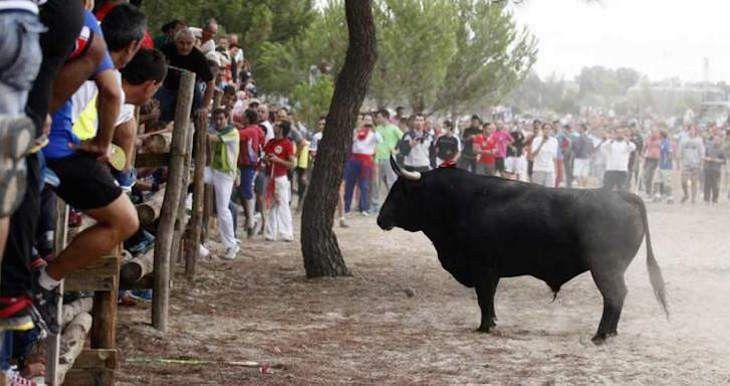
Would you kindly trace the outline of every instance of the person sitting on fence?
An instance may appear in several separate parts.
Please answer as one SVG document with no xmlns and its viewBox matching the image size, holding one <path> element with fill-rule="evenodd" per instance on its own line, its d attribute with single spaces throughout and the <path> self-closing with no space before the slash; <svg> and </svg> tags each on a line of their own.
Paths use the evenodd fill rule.
<svg viewBox="0 0 730 386">
<path fill-rule="evenodd" d="M 197 113 L 198 118 L 207 118 L 208 108 L 211 104 L 215 87 L 214 78 L 205 56 L 195 45 L 195 36 L 190 28 L 181 28 L 175 35 L 174 42 L 163 46 L 161 50 L 167 58 L 169 65 L 196 73 L 196 83 L 192 111 Z M 156 96 L 160 103 L 161 116 L 160 120 L 167 122 L 174 120 L 178 89 L 180 82 L 180 72 L 173 69 Z"/>
<path fill-rule="evenodd" d="M 77 235 L 65 249 L 45 268 L 41 270 L 33 282 L 40 309 L 51 329 L 55 329 L 55 288 L 66 275 L 92 263 L 137 231 L 139 224 L 136 212 L 129 198 L 122 191 L 106 166 L 99 162 L 105 154 L 114 132 L 106 132 L 103 124 L 107 118 L 99 110 L 99 132 L 88 142 L 81 142 L 74 132 L 74 99 L 79 100 L 77 94 L 54 117 L 51 134 L 51 142 L 44 152 L 49 161 L 49 166 L 59 177 L 60 185 L 55 188 L 57 194 L 67 203 L 97 220 L 96 224 Z M 105 30 L 110 40 L 115 42 L 109 46 L 114 47 L 126 40 L 125 46 L 110 53 L 115 65 L 120 68 L 130 62 L 123 75 L 122 88 L 128 102 L 138 105 L 147 101 L 157 90 L 166 74 L 166 66 L 161 54 L 156 51 L 144 50 L 137 53 L 139 42 L 143 35 L 146 19 L 141 13 L 128 13 L 128 20 L 134 24 L 114 23 L 120 30 Z M 118 6 L 105 18 L 105 23 L 121 13 L 122 9 L 130 6 Z M 119 76 L 117 71 L 111 70 L 113 78 Z M 87 104 L 93 101 L 92 97 L 87 99 Z"/>
<path fill-rule="evenodd" d="M 239 132 L 229 122 L 229 112 L 223 108 L 217 108 L 213 114 L 213 123 L 207 138 L 212 145 L 212 159 L 209 167 L 205 168 L 204 177 L 205 183 L 212 184 L 214 189 L 217 215 L 221 240 L 225 248 L 222 258 L 228 260 L 234 260 L 239 250 L 234 234 L 234 227 L 232 214 L 229 206 L 232 192 L 238 170 L 237 165 L 239 154 Z"/>
<path fill-rule="evenodd" d="M 266 221 L 264 237 L 268 241 L 275 241 L 279 239 L 286 241 L 293 241 L 293 226 L 290 206 L 291 186 L 286 173 L 296 165 L 293 142 L 288 138 L 291 128 L 291 123 L 287 121 L 281 121 L 274 126 L 275 138 L 268 142 L 264 148 L 267 167 L 266 172 L 267 176 L 266 193 L 267 203 L 270 203 Z"/>
</svg>

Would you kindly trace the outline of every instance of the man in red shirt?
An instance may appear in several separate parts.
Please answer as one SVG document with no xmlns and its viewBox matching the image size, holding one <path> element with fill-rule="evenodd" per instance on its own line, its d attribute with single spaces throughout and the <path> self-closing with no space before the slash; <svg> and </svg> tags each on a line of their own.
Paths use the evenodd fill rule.
<svg viewBox="0 0 730 386">
<path fill-rule="evenodd" d="M 243 205 L 246 219 L 246 230 L 249 238 L 253 236 L 254 230 L 254 213 L 255 207 L 254 182 L 257 168 L 265 141 L 265 136 L 263 128 L 257 123 L 259 122 L 258 113 L 253 109 L 247 109 L 244 113 L 244 118 L 243 127 L 239 129 L 240 148 L 238 164 L 240 172 L 240 185 L 238 191 L 238 195 L 240 200 Z"/>
<path fill-rule="evenodd" d="M 496 159 L 497 145 L 493 135 L 492 135 L 495 131 L 495 125 L 492 123 L 485 123 L 483 126 L 483 133 L 475 136 L 473 141 L 474 153 L 478 156 L 478 160 L 476 172 L 477 174 L 494 176 L 496 171 Z"/>
<path fill-rule="evenodd" d="M 264 236 L 267 241 L 275 241 L 279 239 L 286 241 L 293 241 L 293 228 L 291 212 L 289 205 L 291 193 L 291 186 L 287 174 L 289 170 L 295 167 L 296 161 L 293 143 L 287 138 L 292 128 L 289 121 L 281 121 L 274 126 L 275 138 L 269 141 L 264 148 L 268 181 L 266 192 L 268 210 Z"/>
</svg>

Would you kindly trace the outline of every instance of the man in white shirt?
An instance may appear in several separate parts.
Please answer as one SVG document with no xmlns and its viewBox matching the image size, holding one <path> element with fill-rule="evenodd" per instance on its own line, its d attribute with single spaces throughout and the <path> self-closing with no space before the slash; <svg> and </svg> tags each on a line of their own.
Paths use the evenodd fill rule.
<svg viewBox="0 0 730 386">
<path fill-rule="evenodd" d="M 614 131 L 614 138 L 603 142 L 600 148 L 606 159 L 606 169 L 603 181 L 603 189 L 610 190 L 625 190 L 628 177 L 628 166 L 631 153 L 636 150 L 636 145 L 625 138 L 625 130 L 621 128 Z"/>
<path fill-rule="evenodd" d="M 529 149 L 531 158 L 533 159 L 533 167 L 532 182 L 545 187 L 555 187 L 555 178 L 557 170 L 557 158 L 559 149 L 557 140 L 552 135 L 552 126 L 546 122 L 543 126 L 537 138 L 533 140 Z"/>
<path fill-rule="evenodd" d="M 378 143 L 382 142 L 382 136 L 374 130 L 371 116 L 367 115 L 362 128 L 356 132 L 352 147 L 352 153 L 346 164 L 344 174 L 345 185 L 344 202 L 346 215 L 350 212 L 354 192 L 355 184 L 359 187 L 360 192 L 359 203 L 359 208 L 363 215 L 367 215 L 370 205 L 370 188 L 371 176 L 375 167 L 374 160 L 374 156 Z"/>
<path fill-rule="evenodd" d="M 430 148 L 433 141 L 433 136 L 429 134 L 425 130 L 425 119 L 423 115 L 417 114 L 414 123 L 414 129 L 405 134 L 403 139 L 409 142 L 410 150 L 404 159 L 404 168 L 409 171 L 413 171 L 424 172 L 430 170 Z"/>
</svg>

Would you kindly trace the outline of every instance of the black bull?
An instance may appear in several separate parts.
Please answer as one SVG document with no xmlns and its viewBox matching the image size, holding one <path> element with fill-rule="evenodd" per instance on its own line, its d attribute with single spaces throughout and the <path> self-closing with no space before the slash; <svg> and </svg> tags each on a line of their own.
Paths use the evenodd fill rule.
<svg viewBox="0 0 730 386">
<path fill-rule="evenodd" d="M 663 280 L 660 269 L 653 255 L 645 205 L 639 197 L 629 193 L 598 190 L 550 189 L 531 184 L 472 174 L 455 168 L 442 168 L 422 174 L 403 171 L 391 159 L 391 163 L 399 178 L 390 191 L 378 217 L 378 225 L 385 230 L 399 227 L 411 232 L 421 231 L 433 242 L 442 266 L 460 283 L 470 288 L 475 288 L 481 312 L 480 332 L 489 332 L 495 325 L 494 296 L 500 278 L 528 275 L 544 280 L 556 295 L 561 286 L 579 274 L 590 271 L 604 301 L 603 315 L 593 341 L 598 343 L 615 334 L 627 291 L 623 276 L 646 235 L 647 265 L 651 284 L 658 299 L 668 316 Z"/>
</svg>

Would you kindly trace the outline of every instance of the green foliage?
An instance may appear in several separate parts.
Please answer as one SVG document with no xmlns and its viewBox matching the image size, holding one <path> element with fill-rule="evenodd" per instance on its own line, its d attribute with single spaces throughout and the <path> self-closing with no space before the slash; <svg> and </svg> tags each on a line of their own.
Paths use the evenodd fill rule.
<svg viewBox="0 0 730 386">
<path fill-rule="evenodd" d="M 330 105 L 334 91 L 334 82 L 331 76 L 320 76 L 313 84 L 305 83 L 301 83 L 295 87 L 291 95 L 291 99 L 292 105 L 296 111 L 298 119 L 306 123 L 310 127 L 315 127 L 317 121 L 321 115 L 326 113 Z"/>
<path fill-rule="evenodd" d="M 494 103 L 502 98 L 523 79 L 535 61 L 536 53 L 536 41 L 528 32 L 519 29 L 503 4 L 494 4 L 486 0 L 374 0 L 374 6 L 379 56 L 370 86 L 369 96 L 379 105 L 408 103 L 414 110 L 428 112 L 467 109 L 482 103 Z M 268 93 L 287 95 L 294 86 L 306 80 L 310 66 L 326 64 L 331 67 L 330 75 L 338 73 L 347 48 L 347 35 L 342 0 L 330 0 L 307 29 L 300 35 L 288 41 L 265 45 L 255 63 L 255 71 L 260 87 Z"/>
<path fill-rule="evenodd" d="M 457 114 L 462 110 L 476 108 L 480 105 L 498 103 L 525 78 L 536 61 L 537 49 L 537 40 L 525 29 L 519 29 L 513 19 L 511 14 L 506 11 L 503 5 L 483 1 L 459 0 L 456 20 L 457 28 L 457 52 L 449 63 L 446 77 L 440 88 L 438 100 L 432 109 L 436 111 L 454 109 Z"/>
<path fill-rule="evenodd" d="M 482 0 L 373 0 L 379 56 L 368 95 L 380 105 L 408 103 L 415 110 L 428 112 L 441 111 L 455 112 L 499 101 L 527 75 L 536 58 L 536 40 L 527 31 L 518 28 L 504 3 Z M 311 67 L 327 68 L 332 76 L 337 74 L 343 63 L 348 42 L 343 0 L 328 0 L 320 10 L 313 7 L 313 0 L 265 0 L 254 2 L 222 0 L 149 0 L 144 3 L 153 30 L 158 30 L 161 24 L 175 18 L 183 19 L 194 25 L 201 25 L 206 18 L 215 17 L 226 31 L 238 33 L 242 39 L 246 56 L 251 59 L 257 84 L 264 93 L 289 97 L 294 89 L 308 82 Z"/>
<path fill-rule="evenodd" d="M 226 32 L 239 34 L 247 56 L 254 58 L 259 55 L 262 45 L 266 42 L 285 42 L 302 33 L 316 17 L 312 0 L 261 0 L 257 1 L 227 0 L 148 0 L 143 3 L 143 9 L 149 17 L 150 30 L 156 35 L 160 33 L 160 26 L 171 20 L 176 19 L 185 20 L 190 26 L 200 26 L 211 17 L 216 19 Z"/>
</svg>

